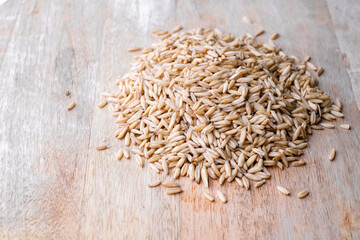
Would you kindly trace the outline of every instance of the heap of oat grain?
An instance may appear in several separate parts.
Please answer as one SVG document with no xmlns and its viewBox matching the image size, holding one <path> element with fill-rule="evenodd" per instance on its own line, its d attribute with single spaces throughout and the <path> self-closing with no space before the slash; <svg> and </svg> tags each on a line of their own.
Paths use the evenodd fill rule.
<svg viewBox="0 0 360 240">
<path fill-rule="evenodd" d="M 153 31 L 161 40 L 152 48 L 143 48 L 141 55 L 135 57 L 135 63 L 129 72 L 117 81 L 118 90 L 109 96 L 101 106 L 105 106 L 107 102 L 112 103 L 118 129 L 114 135 L 119 139 L 125 138 L 125 146 L 132 144 L 137 147 L 135 160 L 141 167 L 146 162 L 155 173 L 172 172 L 173 177 L 185 176 L 198 183 L 203 182 L 207 188 L 210 179 L 218 179 L 220 183 L 236 181 L 240 186 L 249 189 L 251 180 L 258 187 L 271 177 L 267 168 L 275 166 L 282 169 L 290 165 L 299 166 L 306 164 L 298 159 L 307 145 L 307 137 L 315 129 L 332 128 L 330 123 L 320 123 L 323 119 L 329 121 L 342 116 L 341 105 L 338 100 L 333 104 L 329 96 L 317 87 L 315 79 L 308 70 L 322 72 L 322 68 L 318 69 L 306 59 L 302 61 L 293 56 L 288 56 L 270 40 L 268 43 L 258 43 L 248 34 L 239 38 L 216 30 L 202 28 L 186 32 L 179 32 L 179 27 L 172 32 L 162 31 Z M 171 184 L 168 194 L 179 193 L 181 189 Z M 158 186 L 159 182 L 150 186 Z"/>
</svg>

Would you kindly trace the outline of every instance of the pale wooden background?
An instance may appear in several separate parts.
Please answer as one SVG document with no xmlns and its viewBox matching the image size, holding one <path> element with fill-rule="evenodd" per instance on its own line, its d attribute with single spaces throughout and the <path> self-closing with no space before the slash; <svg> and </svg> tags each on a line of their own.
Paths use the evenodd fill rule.
<svg viewBox="0 0 360 240">
<path fill-rule="evenodd" d="M 0 239 L 360 239 L 360 159 L 359 155 L 360 139 L 360 57 L 359 53 L 360 31 L 360 5 L 358 0 L 256 1 L 211 1 L 169 0 L 155 1 L 143 0 L 129 1 L 121 0 L 93 1 L 53 0 L 9 0 L 0 6 Z M 264 28 L 268 31 L 261 39 L 266 40 L 272 33 L 279 32 L 281 37 L 277 42 L 288 53 L 302 58 L 311 54 L 313 64 L 324 67 L 325 71 L 320 80 L 320 87 L 333 96 L 342 99 L 346 119 L 337 121 L 337 125 L 343 122 L 351 124 L 351 132 L 338 129 L 317 132 L 312 136 L 304 159 L 308 164 L 301 168 L 291 168 L 281 171 L 274 169 L 272 179 L 260 189 L 247 192 L 234 184 L 225 186 L 223 190 L 229 197 L 228 204 L 210 203 L 201 196 L 201 189 L 186 179 L 181 181 L 186 191 L 179 196 L 167 196 L 162 189 L 149 189 L 146 185 L 153 177 L 149 169 L 140 170 L 132 160 L 115 161 L 115 152 L 122 144 L 112 138 L 115 125 L 109 109 L 100 110 L 96 106 L 99 101 L 101 92 L 112 88 L 115 76 L 127 72 L 132 55 L 125 50 L 131 46 L 151 46 L 151 30 L 155 28 L 169 29 L 181 23 L 187 28 L 200 27 L 217 27 L 224 31 L 239 35 Z M 275 184 L 286 185 L 293 194 L 289 197 L 282 196 L 275 189 Z M 100 153 L 95 150 L 103 138 L 112 147 Z M 336 160 L 330 163 L 326 157 L 333 145 L 338 151 Z M 296 192 L 306 188 L 311 192 L 306 199 L 300 200 L 295 197 Z M 69 113 L 66 106 L 74 99 L 78 105 Z M 249 17 L 254 24 L 243 23 L 243 16 Z M 66 90 L 72 92 L 70 97 L 65 95 Z"/>
</svg>

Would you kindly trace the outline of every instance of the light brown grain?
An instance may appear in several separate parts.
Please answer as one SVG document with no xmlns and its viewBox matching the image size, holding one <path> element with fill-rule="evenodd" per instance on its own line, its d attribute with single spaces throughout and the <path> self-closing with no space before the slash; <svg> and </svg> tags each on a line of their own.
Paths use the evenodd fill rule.
<svg viewBox="0 0 360 240">
<path fill-rule="evenodd" d="M 148 185 L 150 188 L 159 186 L 160 184 L 161 186 L 161 180 L 157 180 L 159 181 L 155 181 L 148 184 Z"/>
<path fill-rule="evenodd" d="M 333 147 L 331 151 L 330 151 L 328 159 L 331 161 L 333 161 L 335 159 L 336 151 Z"/>
<path fill-rule="evenodd" d="M 228 200 L 224 193 L 222 193 L 222 192 L 218 190 L 218 192 L 217 190 L 218 196 L 221 202 L 226 203 Z"/>
<path fill-rule="evenodd" d="M 305 198 L 309 193 L 307 190 L 304 190 L 300 191 L 297 195 L 297 197 L 301 199 L 301 198 Z"/>
<path fill-rule="evenodd" d="M 128 159 L 130 158 L 130 154 L 129 150 L 125 149 L 123 150 L 124 154 L 124 156 L 127 160 Z"/>
<path fill-rule="evenodd" d="M 162 185 L 165 187 L 170 188 L 174 188 L 179 187 L 179 185 L 173 182 L 169 181 L 164 181 L 166 182 L 162 182 Z"/>
<path fill-rule="evenodd" d="M 124 152 L 122 149 L 120 149 L 117 154 L 117 160 L 121 160 L 123 158 Z"/>
<path fill-rule="evenodd" d="M 350 129 L 350 125 L 348 124 L 341 124 L 340 127 L 344 129 L 349 130 Z"/>
<path fill-rule="evenodd" d="M 69 112 L 70 111 L 76 106 L 76 105 L 75 101 L 74 101 L 70 103 L 67 108 Z"/>
<path fill-rule="evenodd" d="M 284 194 L 285 195 L 290 195 L 290 192 L 285 188 L 281 186 L 277 185 L 276 186 L 276 187 L 280 193 Z"/>
<path fill-rule="evenodd" d="M 208 192 L 207 191 L 203 191 L 203 194 L 205 197 L 206 198 L 210 201 L 212 202 L 216 199 L 212 196 L 214 195 L 212 195 Z"/>
<path fill-rule="evenodd" d="M 108 149 L 108 146 L 107 145 L 104 145 L 96 147 L 97 150 L 100 151 Z"/>
<path fill-rule="evenodd" d="M 255 35 L 255 37 L 257 37 L 265 33 L 265 30 L 262 29 L 258 31 Z"/>
<path fill-rule="evenodd" d="M 179 194 L 180 193 L 184 191 L 180 188 L 178 187 L 171 187 L 173 188 L 169 188 L 166 190 L 166 194 L 171 195 Z"/>
<path fill-rule="evenodd" d="M 136 52 L 141 50 L 141 48 L 137 47 L 132 47 L 134 48 L 130 48 L 129 47 L 128 52 Z"/>
<path fill-rule="evenodd" d="M 105 100 L 100 103 L 98 105 L 99 108 L 102 108 L 108 104 L 109 103 Z"/>
<path fill-rule="evenodd" d="M 319 67 L 317 70 L 317 75 L 320 76 L 323 72 L 324 71 L 322 67 Z"/>
<path fill-rule="evenodd" d="M 265 182 L 267 181 L 264 180 L 260 181 L 255 184 L 255 188 L 259 188 L 260 187 L 264 184 L 265 184 Z"/>
<path fill-rule="evenodd" d="M 274 40 L 278 38 L 279 37 L 279 33 L 277 33 L 273 34 L 270 38 L 272 40 Z"/>
</svg>

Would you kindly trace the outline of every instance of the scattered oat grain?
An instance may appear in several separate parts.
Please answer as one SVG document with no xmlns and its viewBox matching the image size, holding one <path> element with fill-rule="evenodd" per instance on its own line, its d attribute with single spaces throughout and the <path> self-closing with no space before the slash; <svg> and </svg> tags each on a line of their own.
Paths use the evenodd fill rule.
<svg viewBox="0 0 360 240">
<path fill-rule="evenodd" d="M 166 190 L 166 194 L 171 195 L 178 194 L 184 191 L 180 188 L 178 187 L 172 187 L 174 188 L 169 188 Z"/>
<path fill-rule="evenodd" d="M 283 194 L 286 195 L 290 195 L 290 192 L 285 188 L 281 186 L 277 185 L 276 186 L 276 187 L 278 190 L 279 191 Z"/>
<path fill-rule="evenodd" d="M 129 150 L 125 149 L 124 148 L 123 153 L 124 157 L 127 159 L 131 158 L 130 157 L 130 153 Z"/>
<path fill-rule="evenodd" d="M 298 193 L 297 197 L 301 199 L 302 198 L 304 198 L 310 193 L 306 190 L 302 190 L 302 191 Z"/>
<path fill-rule="evenodd" d="M 161 180 L 157 180 L 159 181 L 155 181 L 148 184 L 148 185 L 150 188 L 159 186 L 160 184 L 161 186 Z"/>
<path fill-rule="evenodd" d="M 218 194 L 219 199 L 224 203 L 226 203 L 228 200 L 226 196 L 225 196 L 223 192 L 222 194 L 222 192 L 218 190 L 217 192 Z"/>
<path fill-rule="evenodd" d="M 264 32 L 265 34 L 265 30 L 263 29 L 259 31 L 255 34 L 255 37 L 257 37 L 263 34 Z"/>
<path fill-rule="evenodd" d="M 336 151 L 333 147 L 332 150 L 331 150 L 328 158 L 331 162 L 332 161 L 335 159 L 336 153 Z"/>
<path fill-rule="evenodd" d="M 279 37 L 279 33 L 277 33 L 273 34 L 270 38 L 272 40 L 274 40 L 278 38 Z"/>
<path fill-rule="evenodd" d="M 68 111 L 72 110 L 75 106 L 76 104 L 74 100 L 73 102 L 69 104 L 67 110 L 68 108 Z"/>
<path fill-rule="evenodd" d="M 340 127 L 344 129 L 349 130 L 350 129 L 350 125 L 348 124 L 341 124 Z"/>
<path fill-rule="evenodd" d="M 137 47 L 133 47 L 135 48 L 130 48 L 129 47 L 128 52 L 136 52 L 141 50 L 141 48 Z"/>
<path fill-rule="evenodd" d="M 255 184 L 255 188 L 259 188 L 260 187 L 264 184 L 265 184 L 266 181 L 264 180 L 262 180 L 260 181 Z"/>
<path fill-rule="evenodd" d="M 213 202 L 215 200 L 213 196 L 208 192 L 207 191 L 203 191 L 203 195 L 210 201 Z"/>
<path fill-rule="evenodd" d="M 124 155 L 124 152 L 121 148 L 118 152 L 117 157 L 118 160 L 121 160 L 122 159 Z"/>
<path fill-rule="evenodd" d="M 99 108 L 102 108 L 108 104 L 109 103 L 105 100 L 100 103 L 98 105 Z"/>
<path fill-rule="evenodd" d="M 108 149 L 108 146 L 107 145 L 104 145 L 96 147 L 97 150 L 100 151 Z"/>
<path fill-rule="evenodd" d="M 324 71 L 322 67 L 319 67 L 317 70 L 317 75 L 320 76 L 323 72 Z"/>
</svg>

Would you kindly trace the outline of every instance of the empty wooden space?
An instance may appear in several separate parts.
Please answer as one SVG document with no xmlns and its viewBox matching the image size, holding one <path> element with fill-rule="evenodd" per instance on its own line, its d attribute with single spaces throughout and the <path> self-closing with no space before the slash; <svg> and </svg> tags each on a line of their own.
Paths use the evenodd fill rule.
<svg viewBox="0 0 360 240">
<path fill-rule="evenodd" d="M 338 1 L 334 0 L 304 1 L 257 1 L 237 0 L 225 1 L 125 0 L 87 1 L 55 0 L 8 0 L 0 6 L 0 239 L 360 239 L 360 158 L 358 153 L 360 145 L 360 58 L 357 53 L 360 39 L 359 19 L 360 3 L 354 0 Z M 168 196 L 163 189 L 151 189 L 146 185 L 155 179 L 151 169 L 140 169 L 133 159 L 118 161 L 115 156 L 124 143 L 114 139 L 115 121 L 109 108 L 98 109 L 102 91 L 112 91 L 116 76 L 128 72 L 134 54 L 126 50 L 132 47 L 152 46 L 151 29 L 171 29 L 180 23 L 187 29 L 199 27 L 215 27 L 238 36 L 248 32 L 254 34 L 263 28 L 267 31 L 258 38 L 266 42 L 277 31 L 280 35 L 277 44 L 288 54 L 303 58 L 309 54 L 314 64 L 325 69 L 319 80 L 320 88 L 343 102 L 345 118 L 335 121 L 336 128 L 316 132 L 310 137 L 306 154 L 300 158 L 308 163 L 300 168 L 271 169 L 272 179 L 260 188 L 246 191 L 234 183 L 220 187 L 229 200 L 225 205 L 219 201 L 210 202 L 204 198 L 201 187 L 187 179 L 179 180 L 185 191 L 179 195 Z M 277 190 L 276 185 L 284 186 L 292 193 L 286 197 Z M 299 200 L 296 195 L 304 189 L 309 190 L 309 196 Z M 332 162 L 327 159 L 332 148 L 336 148 L 336 158 Z M 109 145 L 109 150 L 97 151 L 96 146 Z M 340 129 L 340 124 L 351 124 L 351 130 Z M 215 182 L 211 185 L 214 195 L 219 187 Z M 67 108 L 74 100 L 77 104 L 70 112 Z M 252 22 L 244 21 L 244 15 Z"/>
</svg>

